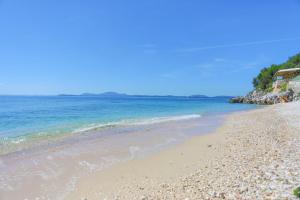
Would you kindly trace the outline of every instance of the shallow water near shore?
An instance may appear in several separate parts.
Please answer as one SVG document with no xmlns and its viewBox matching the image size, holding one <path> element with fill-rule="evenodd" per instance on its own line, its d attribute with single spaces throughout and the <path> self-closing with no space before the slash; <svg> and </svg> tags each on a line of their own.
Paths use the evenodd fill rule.
<svg viewBox="0 0 300 200">
<path fill-rule="evenodd" d="M 43 144 L 24 150 L 7 154 L 0 157 L 0 196 L 19 199 L 27 198 L 31 199 L 37 197 L 47 199 L 64 199 L 64 197 L 74 190 L 76 183 L 83 177 L 90 176 L 99 171 L 118 163 L 133 159 L 142 158 L 172 145 L 180 143 L 192 136 L 206 133 L 212 131 L 222 123 L 223 115 L 186 119 L 178 121 L 171 121 L 152 124 L 133 125 L 129 125 L 106 130 L 96 131 L 83 135 L 76 135 L 63 140 L 47 144 Z M 32 191 L 35 187 L 33 194 L 28 194 L 28 191 Z"/>
<path fill-rule="evenodd" d="M 246 105 L 228 104 L 228 98 L 197 98 L 175 97 L 145 97 L 109 98 L 85 96 L 0 96 L 0 154 L 3 154 L 27 148 L 34 144 L 63 138 L 74 135 L 79 134 L 128 125 L 151 124 L 160 122 L 194 118 L 201 117 L 211 114 L 229 112 L 253 108 L 253 105 Z"/>
<path fill-rule="evenodd" d="M 9 115 L 11 119 L 16 112 L 17 117 L 1 128 L 2 138 L 5 137 L 15 141 L 16 137 L 24 137 L 24 141 L 2 144 L 2 152 L 6 152 L 0 156 L 0 197 L 21 199 L 38 197 L 42 199 L 62 199 L 71 192 L 82 177 L 90 176 L 99 171 L 118 163 L 133 159 L 140 158 L 158 151 L 171 145 L 178 144 L 193 136 L 211 132 L 221 124 L 224 116 L 231 112 L 250 109 L 256 107 L 249 105 L 236 105 L 228 104 L 225 99 L 153 99 L 93 99 L 57 99 L 66 97 L 52 97 L 48 100 L 41 96 L 39 110 L 33 112 L 34 104 L 25 106 L 17 112 L 15 108 L 7 106 L 1 111 L 2 119 Z M 65 119 L 60 119 L 73 127 L 56 134 L 50 131 L 63 123 L 59 120 L 52 123 L 44 122 L 48 127 L 46 136 L 36 138 L 34 134 L 17 122 L 29 120 L 26 124 L 30 124 L 30 130 L 39 130 L 39 124 L 33 120 L 38 118 L 47 119 L 54 117 L 63 118 L 59 115 L 65 115 Z M 108 101 L 112 104 L 108 110 L 114 117 L 118 116 L 119 121 L 115 120 L 107 121 L 105 113 L 100 114 L 96 125 L 91 123 L 91 119 L 95 120 L 95 115 L 87 120 L 90 111 L 82 110 L 87 105 L 91 106 L 91 101 L 97 105 Z M 72 114 L 63 114 L 63 108 L 68 110 L 73 101 L 77 101 L 76 111 Z M 75 124 L 80 116 L 88 122 L 82 125 Z M 67 116 L 77 116 L 76 120 L 69 123 Z M 21 135 L 17 130 L 26 130 L 28 134 Z M 122 108 L 116 108 L 116 102 L 121 102 Z M 127 114 L 120 112 L 128 110 Z M 85 105 L 77 108 L 78 104 Z M 9 124 L 14 122 L 16 127 Z M 3 121 L 9 122 L 9 118 Z M 47 101 L 54 101 L 53 104 Z M 60 103 L 64 105 L 62 109 Z M 137 110 L 135 105 L 139 105 Z M 48 106 L 43 107 L 44 103 Z M 21 115 L 22 111 L 26 114 Z M 2 121 L 1 125 L 6 124 Z M 22 115 L 29 117 L 28 119 Z M 15 127 L 14 129 L 8 127 Z"/>
</svg>

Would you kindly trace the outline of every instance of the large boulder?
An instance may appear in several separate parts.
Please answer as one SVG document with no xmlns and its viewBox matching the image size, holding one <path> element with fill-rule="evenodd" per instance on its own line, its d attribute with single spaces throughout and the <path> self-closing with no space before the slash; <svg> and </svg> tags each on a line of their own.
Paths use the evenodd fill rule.
<svg viewBox="0 0 300 200">
<path fill-rule="evenodd" d="M 229 100 L 230 103 L 243 103 L 244 97 L 240 96 L 236 97 L 234 97 Z"/>
</svg>

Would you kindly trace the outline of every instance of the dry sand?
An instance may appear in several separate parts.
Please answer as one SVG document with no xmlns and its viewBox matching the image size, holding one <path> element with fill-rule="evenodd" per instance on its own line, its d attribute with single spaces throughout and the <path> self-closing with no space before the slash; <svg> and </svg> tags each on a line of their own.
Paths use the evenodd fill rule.
<svg viewBox="0 0 300 200">
<path fill-rule="evenodd" d="M 145 199 L 247 199 L 296 199 L 292 194 L 292 190 L 300 184 L 300 102 L 270 106 L 255 110 L 233 114 L 227 117 L 225 124 L 212 134 L 194 137 L 183 144 L 178 145 L 142 159 L 138 159 L 115 165 L 108 169 L 95 173 L 79 181 L 74 190 L 66 199 Z"/>
</svg>

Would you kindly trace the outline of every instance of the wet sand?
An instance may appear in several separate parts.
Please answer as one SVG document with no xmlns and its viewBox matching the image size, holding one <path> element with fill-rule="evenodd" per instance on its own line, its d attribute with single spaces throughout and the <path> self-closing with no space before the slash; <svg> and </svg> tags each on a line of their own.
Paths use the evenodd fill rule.
<svg viewBox="0 0 300 200">
<path fill-rule="evenodd" d="M 39 143 L 30 148 L 0 156 L 0 199 L 66 199 L 75 189 L 80 182 L 97 175 L 98 173 L 119 163 L 123 163 L 130 160 L 140 159 L 156 153 L 171 146 L 181 143 L 191 137 L 213 131 L 222 121 L 223 115 L 216 116 L 210 116 L 197 118 L 166 121 L 157 123 L 112 127 L 74 136 L 60 140 L 47 143 Z"/>
</svg>

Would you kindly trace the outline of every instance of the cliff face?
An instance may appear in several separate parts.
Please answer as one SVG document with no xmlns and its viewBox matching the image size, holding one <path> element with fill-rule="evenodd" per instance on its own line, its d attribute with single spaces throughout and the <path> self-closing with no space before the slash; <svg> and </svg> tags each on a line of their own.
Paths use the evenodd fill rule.
<svg viewBox="0 0 300 200">
<path fill-rule="evenodd" d="M 294 90 L 289 90 L 285 92 L 277 93 L 268 93 L 261 91 L 254 90 L 246 95 L 247 96 L 241 96 L 232 98 L 230 101 L 232 103 L 243 103 L 254 104 L 269 105 L 279 103 L 283 103 L 288 102 L 295 101 L 300 99 L 300 96 L 292 91 Z"/>
</svg>

